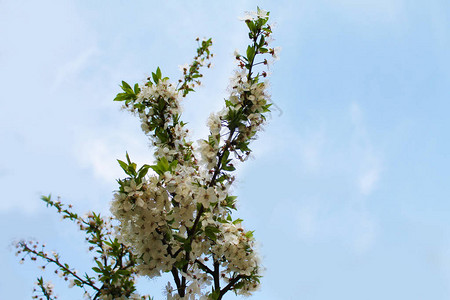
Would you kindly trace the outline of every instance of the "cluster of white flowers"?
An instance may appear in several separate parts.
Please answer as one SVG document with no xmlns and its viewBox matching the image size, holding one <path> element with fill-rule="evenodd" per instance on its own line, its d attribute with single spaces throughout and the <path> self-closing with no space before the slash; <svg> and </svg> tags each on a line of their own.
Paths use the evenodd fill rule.
<svg viewBox="0 0 450 300">
<path fill-rule="evenodd" d="M 219 148 L 219 144 L 218 141 L 208 142 L 204 140 L 199 140 L 198 143 L 198 149 L 200 153 L 201 159 L 202 164 L 209 170 L 214 168 L 217 164 L 217 152 Z"/>
<path fill-rule="evenodd" d="M 228 213 L 223 205 L 228 195 L 230 183 L 224 182 L 216 182 L 211 186 L 211 173 L 203 170 L 199 166 L 193 167 L 188 164 L 178 164 L 173 171 L 167 171 L 159 176 L 154 175 L 143 178 L 141 183 L 137 184 L 135 179 L 131 178 L 122 181 L 123 191 L 115 193 L 111 208 L 112 213 L 121 224 L 116 228 L 120 242 L 131 246 L 137 258 L 137 269 L 139 274 L 151 277 L 157 276 L 172 269 L 174 264 L 182 259 L 186 252 L 183 248 L 188 237 L 188 231 L 192 228 L 199 213 L 198 208 L 199 204 L 212 212 L 201 215 L 200 223 L 201 228 L 212 227 L 216 228 L 216 239 L 212 239 L 204 234 L 195 235 L 191 243 L 190 257 L 199 258 L 202 263 L 215 257 L 220 258 L 223 275 L 222 280 L 229 281 L 233 274 L 252 275 L 258 274 L 258 264 L 259 260 L 253 246 L 253 239 L 246 234 L 239 224 L 235 225 L 231 222 L 217 222 L 217 216 L 224 220 Z M 183 275 L 188 279 L 185 299 L 196 299 L 211 282 L 211 276 L 205 273 L 195 264 L 193 259 Z M 217 148 L 205 143 L 206 150 L 199 149 L 204 158 L 206 152 L 211 162 L 205 168 L 210 169 L 217 165 Z M 220 134 L 220 123 L 217 116 L 210 118 L 212 130 L 216 135 Z M 254 283 L 246 285 L 238 291 L 241 293 L 247 293 L 257 287 Z M 170 293 L 168 288 L 167 299 L 182 299 L 176 292 Z M 170 151 L 174 148 L 170 148 L 166 155 L 167 160 L 171 159 Z"/>
<path fill-rule="evenodd" d="M 192 148 L 189 143 L 186 143 L 187 131 L 177 119 L 181 112 L 179 91 L 169 82 L 167 78 L 163 78 L 154 84 L 147 84 L 140 87 L 140 91 L 136 99 L 131 106 L 128 105 L 124 106 L 138 115 L 141 121 L 141 127 L 144 133 L 152 137 L 152 142 L 156 149 L 155 156 L 157 158 L 165 157 L 170 161 L 177 160 L 181 162 L 186 151 L 191 152 Z M 167 131 L 167 135 L 162 134 L 152 135 L 155 126 L 159 126 L 161 130 Z M 164 139 L 165 136 L 170 137 L 170 139 Z"/>
<path fill-rule="evenodd" d="M 180 119 L 181 110 L 180 99 L 190 91 L 195 78 L 201 77 L 197 67 L 204 65 L 204 59 L 197 55 L 192 64 L 181 67 L 185 80 L 179 89 L 161 77 L 160 70 L 153 74 L 153 80 L 140 87 L 134 98 L 124 104 L 141 118 L 142 130 L 150 137 L 155 148 L 156 165 L 150 167 L 157 173 L 143 176 L 126 170 L 132 164 L 128 157 L 128 165 L 122 166 L 129 177 L 119 181 L 120 189 L 114 196 L 111 208 L 112 213 L 120 223 L 116 228 L 119 241 L 130 246 L 137 259 L 137 269 L 139 274 L 151 277 L 158 276 L 163 272 L 171 272 L 174 277 L 176 289 L 169 283 L 166 287 L 167 299 L 210 299 L 205 288 L 214 282 L 213 292 L 225 293 L 232 288 L 237 294 L 248 295 L 258 288 L 261 269 L 259 256 L 255 250 L 255 243 L 252 232 L 243 230 L 240 219 L 233 221 L 230 211 L 235 208 L 234 197 L 230 196 L 230 187 L 235 178 L 230 173 L 234 170 L 234 161 L 230 154 L 242 161 L 250 154 L 249 144 L 264 123 L 271 101 L 267 91 L 268 83 L 259 79 L 268 75 L 264 72 L 258 73 L 252 69 L 255 64 L 267 64 L 267 60 L 258 63 L 254 62 L 255 55 L 267 53 L 275 57 L 278 53 L 278 49 L 267 47 L 271 31 L 270 26 L 266 25 L 269 13 L 260 9 L 256 12 L 247 14 L 244 18 L 255 38 L 246 57 L 235 53 L 241 70 L 235 72 L 229 87 L 229 95 L 222 110 L 210 116 L 207 123 L 210 133 L 207 139 L 199 141 L 195 150 L 188 138 L 188 133 Z M 218 281 L 225 283 L 222 290 Z M 209 39 L 201 43 L 210 43 Z"/>
<path fill-rule="evenodd" d="M 220 142 L 220 138 L 222 134 L 226 134 L 230 132 L 229 126 L 223 125 L 227 120 L 227 116 L 229 116 L 231 111 L 237 112 L 245 109 L 246 119 L 235 129 L 236 137 L 235 143 L 250 141 L 256 133 L 261 130 L 265 120 L 263 113 L 267 112 L 267 107 L 270 102 L 270 96 L 267 91 L 268 82 L 261 82 L 251 83 L 248 79 L 248 71 L 244 69 L 240 71 L 236 71 L 234 77 L 231 78 L 229 87 L 230 93 L 228 100 L 231 105 L 229 105 L 216 114 L 211 114 L 208 120 L 208 125 L 210 132 L 209 140 L 199 140 L 199 149 L 203 164 L 208 170 L 213 168 L 217 163 L 217 154 L 219 150 L 227 141 Z M 243 160 L 248 156 L 241 156 L 237 152 L 238 156 Z"/>
<path fill-rule="evenodd" d="M 163 176 L 152 176 L 145 178 L 141 184 L 137 185 L 134 179 L 123 180 L 123 192 L 116 193 L 110 210 L 121 224 L 117 229 L 121 243 L 132 245 L 139 262 L 138 269 L 141 273 L 152 277 L 159 275 L 161 271 L 169 271 L 178 258 L 174 254 L 183 247 L 183 239 L 187 239 L 187 231 L 193 226 L 197 212 L 197 205 L 201 204 L 205 207 L 215 207 L 215 211 L 225 214 L 220 204 L 228 196 L 228 187 L 222 183 L 211 187 L 205 187 L 194 168 L 178 165 L 173 172 L 166 171 Z M 197 251 L 192 251 L 193 255 L 198 257 L 207 253 L 208 247 L 203 247 Z M 205 215 L 204 219 L 212 218 Z"/>
<path fill-rule="evenodd" d="M 269 14 L 269 12 L 265 10 L 259 9 L 256 12 L 252 11 L 247 11 L 245 15 L 245 16 L 239 18 L 240 20 L 245 21 L 255 21 L 255 20 L 268 18 Z"/>
<path fill-rule="evenodd" d="M 158 84 L 146 85 L 142 87 L 140 92 L 136 100 L 137 103 L 141 103 L 145 101 L 154 101 L 154 99 L 158 99 L 160 97 L 169 101 L 166 101 L 172 105 L 174 109 L 177 109 L 177 101 L 170 101 L 176 99 L 178 95 L 176 88 L 166 79 L 161 79 Z"/>
<path fill-rule="evenodd" d="M 242 227 L 240 222 L 223 222 L 215 221 L 212 214 L 207 214 L 207 216 L 204 220 L 202 225 L 205 227 L 210 227 L 217 228 L 218 233 L 216 236 L 216 240 L 208 245 L 207 243 L 203 242 L 202 247 L 210 247 L 210 253 L 217 257 L 224 257 L 220 262 L 223 269 L 224 276 L 228 281 L 232 278 L 227 278 L 225 274 L 230 274 L 237 273 L 245 276 L 249 276 L 253 274 L 258 274 L 258 271 L 260 259 L 256 251 L 254 251 L 255 242 L 251 232 L 246 232 Z"/>
<path fill-rule="evenodd" d="M 134 252 L 138 257 L 139 271 L 143 274 L 151 276 L 160 275 L 160 271 L 170 270 L 173 259 L 167 254 L 167 246 L 162 243 L 164 232 L 160 232 L 166 223 L 166 216 L 169 205 L 169 199 L 167 193 L 158 183 L 156 176 L 147 181 L 138 185 L 132 178 L 123 182 L 125 193 L 116 193 L 111 209 L 117 220 L 121 222 L 120 227 L 118 227 L 119 238 L 120 242 L 127 244 L 132 245 Z"/>
<path fill-rule="evenodd" d="M 264 112 L 264 106 L 270 102 L 270 97 L 266 91 L 269 82 L 259 82 L 253 83 L 248 81 L 248 70 L 236 71 L 234 78 L 231 78 L 229 88 L 231 89 L 230 93 L 229 100 L 233 105 L 234 109 L 239 109 L 246 105 L 247 100 L 251 101 L 251 105 L 247 105 L 249 108 L 251 113 L 260 113 Z"/>
</svg>

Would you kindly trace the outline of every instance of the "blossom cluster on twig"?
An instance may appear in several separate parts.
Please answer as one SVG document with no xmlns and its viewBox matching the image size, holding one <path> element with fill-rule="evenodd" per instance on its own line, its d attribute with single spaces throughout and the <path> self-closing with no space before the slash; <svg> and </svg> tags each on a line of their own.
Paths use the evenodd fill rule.
<svg viewBox="0 0 450 300">
<path fill-rule="evenodd" d="M 41 198 L 47 205 L 56 208 L 63 218 L 75 222 L 85 232 L 90 251 L 95 253 L 93 271 L 95 275 L 81 274 L 63 261 L 57 252 L 45 252 L 45 246 L 33 241 L 20 241 L 16 245 L 23 262 L 26 258 L 43 261 L 42 270 L 52 264 L 56 273 L 72 286 L 82 287 L 86 299 L 150 299 L 136 293 L 135 281 L 137 276 L 157 277 L 164 272 L 171 273 L 173 280 L 166 285 L 166 299 L 219 300 L 229 291 L 242 295 L 250 295 L 259 287 L 262 269 L 253 233 L 242 226 L 242 220 L 233 218 L 232 213 L 236 208 L 236 196 L 232 194 L 232 186 L 235 179 L 234 172 L 238 164 L 247 160 L 252 151 L 250 145 L 264 125 L 272 104 L 268 90 L 267 73 L 265 69 L 270 63 L 278 59 L 279 48 L 270 46 L 272 30 L 268 23 L 269 12 L 259 9 L 255 12 L 250 12 L 242 19 L 248 28 L 250 42 L 244 54 L 234 51 L 237 68 L 230 82 L 224 108 L 210 115 L 207 122 L 210 135 L 196 143 L 189 139 L 189 132 L 181 118 L 182 109 L 181 101 L 199 85 L 203 76 L 200 71 L 202 67 L 210 67 L 212 39 L 197 40 L 198 46 L 196 55 L 191 63 L 180 67 L 183 76 L 175 84 L 163 76 L 159 67 L 142 85 L 122 82 L 122 92 L 113 100 L 123 102 L 123 107 L 139 117 L 142 130 L 149 138 L 154 149 L 155 164 L 138 167 L 126 153 L 126 160 L 117 160 L 127 176 L 118 180 L 119 186 L 109 207 L 113 218 L 107 219 L 93 212 L 81 217 L 59 201 L 53 201 L 50 196 Z M 44 299 L 56 299 L 51 283 L 45 282 L 41 276 L 38 280 L 35 298 Z"/>
<path fill-rule="evenodd" d="M 231 290 L 238 294 L 249 295 L 258 288 L 262 269 L 252 232 L 244 230 L 241 219 L 234 220 L 231 213 L 235 208 L 236 197 L 231 194 L 230 188 L 234 180 L 233 172 L 238 161 L 245 161 L 251 153 L 250 144 L 264 123 L 271 104 L 267 90 L 266 71 L 257 71 L 257 65 L 268 65 L 267 55 L 277 58 L 278 50 L 269 46 L 272 30 L 267 23 L 269 13 L 259 9 L 244 19 L 249 31 L 250 44 L 244 54 L 235 53 L 238 68 L 230 82 L 229 93 L 222 110 L 209 116 L 208 123 L 210 133 L 206 139 L 198 141 L 197 145 L 189 140 L 188 131 L 181 119 L 181 100 L 188 92 L 193 91 L 197 82 L 187 83 L 192 77 L 192 70 L 196 71 L 195 78 L 202 78 L 198 68 L 209 64 L 211 39 L 202 41 L 192 64 L 182 67 L 184 79 L 179 80 L 179 86 L 170 83 L 169 78 L 163 77 L 159 68 L 143 86 L 135 84 L 133 89 L 127 82 L 122 83 L 123 92 L 118 94 L 116 101 L 124 101 L 124 107 L 140 117 L 142 130 L 150 139 L 155 149 L 156 165 L 143 165 L 138 170 L 127 154 L 126 161 L 118 161 L 128 177 L 118 181 L 120 185 L 111 206 L 111 212 L 120 223 L 115 229 L 120 241 L 130 247 L 137 258 L 137 269 L 139 274 L 151 277 L 158 276 L 163 272 L 169 272 L 173 275 L 174 287 L 169 283 L 167 287 L 167 299 L 221 299 L 225 293 Z"/>
</svg>

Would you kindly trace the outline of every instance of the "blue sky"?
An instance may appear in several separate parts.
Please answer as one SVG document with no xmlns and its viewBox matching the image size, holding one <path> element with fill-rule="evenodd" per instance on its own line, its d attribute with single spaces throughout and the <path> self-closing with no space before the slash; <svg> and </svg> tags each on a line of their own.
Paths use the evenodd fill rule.
<svg viewBox="0 0 450 300">
<path fill-rule="evenodd" d="M 347 299 L 450 299 L 450 138 L 449 134 L 450 56 L 450 5 L 446 0 L 414 1 L 399 0 L 214 1 L 134 1 L 0 1 L 0 82 L 2 89 L 0 105 L 0 186 L 2 190 L 0 205 L 0 255 L 3 269 L 0 275 L 0 299 L 30 299 L 33 283 L 40 270 L 30 262 L 20 266 L 9 245 L 13 239 L 32 238 L 46 242 L 49 249 L 56 249 L 80 270 L 87 270 L 90 260 L 81 236 L 72 225 L 63 222 L 39 201 L 41 194 L 59 195 L 81 212 L 92 210 L 107 213 L 116 179 L 122 175 L 116 160 L 127 152 L 140 163 L 152 162 L 151 152 L 135 118 L 124 112 L 112 101 L 122 80 L 139 83 L 158 66 L 171 78 L 178 79 L 178 66 L 190 61 L 195 52 L 195 37 L 214 37 L 214 68 L 205 72 L 204 86 L 186 100 L 184 117 L 189 123 L 193 138 L 198 139 L 206 133 L 205 121 L 210 112 L 221 108 L 228 80 L 233 71 L 233 49 L 246 49 L 246 29 L 238 17 L 259 6 L 270 11 L 274 28 L 275 46 L 282 46 L 281 59 L 271 69 L 271 90 L 273 101 L 281 109 L 273 113 L 269 123 L 254 144 L 254 158 L 241 165 L 235 191 L 239 198 L 239 215 L 244 219 L 246 228 L 255 229 L 266 270 L 261 290 L 251 299 Z M 163 282 L 141 279 L 140 288 L 162 300 Z M 50 276 L 61 299 L 78 299 L 77 292 Z"/>
</svg>

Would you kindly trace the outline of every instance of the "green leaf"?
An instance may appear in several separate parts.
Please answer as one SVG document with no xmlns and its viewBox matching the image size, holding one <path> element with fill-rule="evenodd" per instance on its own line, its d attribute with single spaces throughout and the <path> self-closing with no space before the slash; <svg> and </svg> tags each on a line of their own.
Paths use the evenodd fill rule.
<svg viewBox="0 0 450 300">
<path fill-rule="evenodd" d="M 216 290 L 213 290 L 211 294 L 210 293 L 209 298 L 213 299 L 211 300 L 215 300 L 219 299 L 220 293 L 220 289 Z"/>
<path fill-rule="evenodd" d="M 129 173 L 127 174 L 134 176 L 136 175 L 136 164 L 134 163 L 132 163 L 128 165 L 128 171 Z"/>
<path fill-rule="evenodd" d="M 234 106 L 231 101 L 227 100 L 225 100 L 226 107 Z"/>
<path fill-rule="evenodd" d="M 128 164 L 131 164 L 132 163 L 127 152 L 126 153 L 126 157 Z"/>
<path fill-rule="evenodd" d="M 236 201 L 237 197 L 238 196 L 227 196 L 225 200 L 227 204 L 228 207 L 232 208 Z"/>
<path fill-rule="evenodd" d="M 234 220 L 232 223 L 236 225 L 237 224 L 243 223 L 241 222 L 244 220 L 237 218 L 239 219 Z"/>
<path fill-rule="evenodd" d="M 82 286 L 82 284 L 80 280 L 76 279 L 72 282 L 74 282 L 74 285 L 78 286 Z"/>
<path fill-rule="evenodd" d="M 258 47 L 261 48 L 264 44 L 265 40 L 264 35 L 261 35 L 260 41 Z"/>
<path fill-rule="evenodd" d="M 133 93 L 133 90 L 132 90 L 130 85 L 124 81 L 122 81 L 122 88 L 125 92 L 129 93 L 129 92 Z"/>
<path fill-rule="evenodd" d="M 140 88 L 137 82 L 134 87 L 134 92 L 135 94 L 139 94 L 140 92 Z"/>
<path fill-rule="evenodd" d="M 246 23 L 249 29 L 252 33 L 255 32 L 256 26 L 255 28 L 255 23 L 253 21 L 250 21 L 246 22 Z"/>
<path fill-rule="evenodd" d="M 162 157 L 159 161 L 158 163 L 164 172 L 169 170 L 170 166 L 168 160 L 167 161 L 166 157 Z"/>
<path fill-rule="evenodd" d="M 144 165 L 139 169 L 138 174 L 138 178 L 142 179 L 147 174 L 150 167 L 149 165 Z"/>
<path fill-rule="evenodd" d="M 173 236 L 175 240 L 180 241 L 178 242 L 184 243 L 186 242 L 186 238 L 183 237 L 175 234 Z"/>
<path fill-rule="evenodd" d="M 156 127 L 155 129 L 155 133 L 158 138 L 160 139 L 162 143 L 164 143 L 168 140 L 167 135 L 167 133 L 159 127 Z"/>
<path fill-rule="evenodd" d="M 250 151 L 250 150 L 249 146 L 248 148 L 249 142 L 239 142 L 238 144 L 237 142 L 236 148 L 244 152 L 246 151 Z"/>
<path fill-rule="evenodd" d="M 127 99 L 128 99 L 128 94 L 124 93 L 118 93 L 116 97 L 115 97 L 113 101 L 123 101 Z"/>
<path fill-rule="evenodd" d="M 216 242 L 217 238 L 216 234 L 220 232 L 220 229 L 216 228 L 218 227 L 210 226 L 206 226 L 205 231 L 204 231 L 207 237 Z"/>
<path fill-rule="evenodd" d="M 117 160 L 121 167 L 125 172 L 126 173 L 128 174 L 128 165 L 124 162 L 118 159 Z"/>
<path fill-rule="evenodd" d="M 121 269 L 121 270 L 116 271 L 116 274 L 120 275 L 124 275 L 126 276 L 131 274 L 132 273 L 128 270 Z"/>
<path fill-rule="evenodd" d="M 233 289 L 235 292 L 237 296 L 237 290 L 241 289 L 245 284 L 245 282 L 241 280 L 242 281 L 240 281 L 234 285 Z"/>
<path fill-rule="evenodd" d="M 156 74 L 152 72 L 152 77 L 155 84 L 158 84 L 159 80 L 159 79 Z"/>
<path fill-rule="evenodd" d="M 223 165 L 222 168 L 223 170 L 228 171 L 233 171 L 237 169 L 231 164 L 228 165 Z"/>
<path fill-rule="evenodd" d="M 223 154 L 221 162 L 224 166 L 225 165 L 229 162 L 228 158 L 230 153 L 229 150 L 225 150 L 227 151 L 223 152 Z"/>
<path fill-rule="evenodd" d="M 190 252 L 192 249 L 191 243 L 184 243 L 183 245 L 183 249 L 188 252 Z"/>
<path fill-rule="evenodd" d="M 150 168 L 154 170 L 158 175 L 163 175 L 164 173 L 165 172 L 161 170 L 160 167 L 161 166 L 155 165 L 151 165 Z"/>
<path fill-rule="evenodd" d="M 247 50 L 246 54 L 247 52 L 247 58 L 249 62 L 252 62 L 254 58 L 255 54 L 255 48 L 254 50 L 253 46 L 248 46 Z"/>
<path fill-rule="evenodd" d="M 270 112 L 270 109 L 269 109 L 272 105 L 273 104 L 268 104 L 264 106 L 263 107 L 263 112 Z"/>
<path fill-rule="evenodd" d="M 175 262 L 175 267 L 179 268 L 177 269 L 182 269 L 188 262 L 188 261 L 184 259 L 180 259 L 182 260 Z"/>
<path fill-rule="evenodd" d="M 104 268 L 103 264 L 98 260 L 95 260 L 95 261 L 100 269 L 103 269 Z"/>
<path fill-rule="evenodd" d="M 245 236 L 248 238 L 252 238 L 253 236 L 253 232 L 255 231 L 250 231 L 246 232 Z"/>
<path fill-rule="evenodd" d="M 174 160 L 170 163 L 169 168 L 169 170 L 172 171 L 174 171 L 178 163 L 178 160 Z"/>
<path fill-rule="evenodd" d="M 157 67 L 156 74 L 159 79 L 163 78 L 162 77 L 161 71 L 159 67 Z"/>
</svg>

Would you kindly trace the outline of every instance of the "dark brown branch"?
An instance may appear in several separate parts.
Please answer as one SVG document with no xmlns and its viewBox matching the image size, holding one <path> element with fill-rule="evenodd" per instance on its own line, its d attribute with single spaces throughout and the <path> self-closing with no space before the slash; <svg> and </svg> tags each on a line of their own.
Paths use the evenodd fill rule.
<svg viewBox="0 0 450 300">
<path fill-rule="evenodd" d="M 173 276 L 176 285 L 177 287 L 178 293 L 182 298 L 184 295 L 184 290 L 182 290 L 180 279 L 178 273 L 178 269 L 177 271 L 176 267 L 172 267 L 171 272 Z"/>
<path fill-rule="evenodd" d="M 238 281 L 244 277 L 243 275 L 238 275 L 230 281 L 228 285 L 223 288 L 220 292 L 220 294 L 218 300 L 221 300 L 224 294 L 230 290 Z"/>
<path fill-rule="evenodd" d="M 214 272 L 207 266 L 201 262 L 197 259 L 196 258 L 195 263 L 197 263 L 200 267 L 201 269 L 205 271 L 205 272 L 214 276 Z"/>
<path fill-rule="evenodd" d="M 220 290 L 220 279 L 219 266 L 219 262 L 214 257 L 214 276 L 213 274 L 214 280 L 214 290 Z"/>
</svg>

